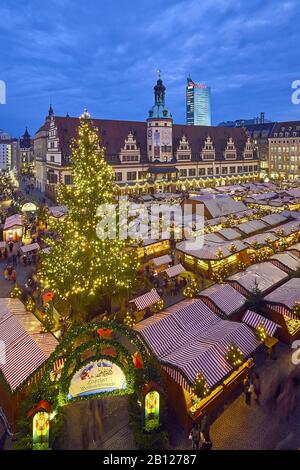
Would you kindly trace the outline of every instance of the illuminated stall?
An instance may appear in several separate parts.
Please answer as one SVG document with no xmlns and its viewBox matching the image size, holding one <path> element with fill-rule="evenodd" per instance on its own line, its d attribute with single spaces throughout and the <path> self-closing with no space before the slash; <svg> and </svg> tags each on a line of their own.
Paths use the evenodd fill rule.
<svg viewBox="0 0 300 470">
<path fill-rule="evenodd" d="M 170 239 L 161 240 L 145 240 L 141 242 L 141 244 L 136 247 L 137 255 L 140 261 L 148 262 L 150 258 L 162 256 L 164 254 L 168 254 L 170 251 Z"/>
<path fill-rule="evenodd" d="M 146 319 L 135 325 L 134 329 L 143 340 L 148 349 L 158 360 L 165 379 L 168 404 L 177 416 L 179 421 L 184 428 L 189 431 L 193 423 L 199 421 L 203 412 L 213 412 L 223 405 L 242 382 L 254 363 L 250 357 L 260 344 L 255 335 L 247 325 L 241 323 L 220 319 L 201 299 L 190 299 L 175 304 L 152 318 Z M 234 349 L 237 360 L 232 360 L 231 353 Z"/>
<path fill-rule="evenodd" d="M 20 241 L 22 238 L 24 230 L 24 225 L 22 215 L 18 214 L 14 214 L 6 219 L 4 224 L 3 233 L 3 237 L 4 241 L 9 242 L 14 241 L 12 242 Z"/>
<path fill-rule="evenodd" d="M 282 327 L 278 331 L 278 338 L 287 343 L 291 343 L 296 339 L 300 337 L 300 278 L 292 278 L 265 297 L 267 316 Z"/>
<path fill-rule="evenodd" d="M 231 286 L 230 284 L 223 283 L 221 284 L 215 284 L 200 292 L 199 297 L 212 311 L 224 319 L 228 318 L 237 320 L 240 319 L 246 307 L 247 298 Z"/>
<path fill-rule="evenodd" d="M 42 325 L 38 319 L 31 313 L 27 311 L 21 301 L 17 299 L 3 298 L 0 301 L 0 337 L 4 342 L 6 357 L 5 363 L 0 365 L 0 405 L 4 410 L 6 416 L 10 424 L 14 427 L 19 413 L 19 408 L 30 387 L 41 379 L 44 369 L 47 360 L 58 344 L 57 339 L 50 333 L 41 333 Z"/>
<path fill-rule="evenodd" d="M 247 252 L 247 246 L 239 240 L 233 242 L 215 241 L 209 240 L 205 237 L 203 248 L 196 249 L 189 241 L 184 241 L 176 244 L 176 249 L 175 254 L 177 262 L 182 264 L 187 269 L 198 273 L 207 278 L 211 278 L 218 274 L 221 271 L 227 272 L 227 275 L 237 269 L 240 262 L 244 263 L 248 263 Z M 217 234 L 209 234 L 210 237 Z"/>
</svg>

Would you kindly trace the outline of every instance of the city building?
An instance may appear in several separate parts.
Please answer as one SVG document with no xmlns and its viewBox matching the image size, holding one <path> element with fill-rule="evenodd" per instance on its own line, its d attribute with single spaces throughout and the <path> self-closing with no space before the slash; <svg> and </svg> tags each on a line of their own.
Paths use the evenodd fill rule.
<svg viewBox="0 0 300 470">
<path fill-rule="evenodd" d="M 45 192 L 47 180 L 46 173 L 46 158 L 48 141 L 48 137 L 51 117 L 54 116 L 54 112 L 51 103 L 48 114 L 43 125 L 35 134 L 33 147 L 34 159 L 34 168 L 35 182 L 36 186 L 40 191 Z"/>
<path fill-rule="evenodd" d="M 234 121 L 226 121 L 222 122 L 217 126 L 224 127 L 246 127 L 260 124 L 265 124 L 272 123 L 272 121 L 265 119 L 265 113 L 261 112 L 259 116 L 251 119 L 238 119 Z"/>
<path fill-rule="evenodd" d="M 22 137 L 20 138 L 19 145 L 20 158 L 18 160 L 17 171 L 22 171 L 22 173 L 31 173 L 33 170 L 34 164 L 33 141 L 31 138 L 26 126 L 26 129 Z"/>
<path fill-rule="evenodd" d="M 255 118 L 251 119 L 240 119 L 233 121 L 222 122 L 218 125 L 221 127 L 234 128 L 238 128 L 243 127 L 246 131 L 248 135 L 253 143 L 256 149 L 258 158 L 260 162 L 260 177 L 266 177 L 269 172 L 268 166 L 269 160 L 269 138 L 274 127 L 275 123 L 265 119 L 265 113 L 261 112 L 259 116 Z"/>
<path fill-rule="evenodd" d="M 13 138 L 8 134 L 0 129 L 0 170 L 5 171 L 9 171 L 16 167 L 16 165 L 18 158 L 18 153 L 19 149 L 18 140 Z"/>
<path fill-rule="evenodd" d="M 186 94 L 186 121 L 187 125 L 196 125 L 211 126 L 211 91 L 210 87 L 200 84 L 194 83 L 190 77 L 187 79 Z"/>
<path fill-rule="evenodd" d="M 269 137 L 269 174 L 271 178 L 297 179 L 300 175 L 300 121 L 293 121 L 291 122 L 279 122 L 275 124 Z"/>
<path fill-rule="evenodd" d="M 257 179 L 259 170 L 256 152 L 244 129 L 231 129 L 207 126 L 194 126 L 174 124 L 172 116 L 165 104 L 165 87 L 160 76 L 154 88 L 155 101 L 145 122 L 93 119 L 93 123 L 99 130 L 99 137 L 106 150 L 106 159 L 112 166 L 116 175 L 116 181 L 120 188 L 120 193 L 147 193 L 182 190 L 189 188 L 195 188 L 202 184 L 218 185 L 252 179 Z M 58 183 L 72 185 L 70 141 L 75 138 L 80 118 L 68 117 L 56 117 L 52 109 L 44 124 L 35 135 L 35 162 L 37 187 L 45 191 L 54 200 Z"/>
</svg>

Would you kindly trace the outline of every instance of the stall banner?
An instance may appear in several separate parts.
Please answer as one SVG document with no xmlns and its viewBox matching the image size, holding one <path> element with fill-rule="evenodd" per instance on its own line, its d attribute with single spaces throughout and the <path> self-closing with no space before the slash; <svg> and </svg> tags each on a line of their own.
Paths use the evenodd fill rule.
<svg viewBox="0 0 300 470">
<path fill-rule="evenodd" d="M 126 389 L 126 378 L 121 368 L 108 360 L 105 359 L 101 359 L 96 361 L 91 362 L 75 373 L 70 384 L 68 398 L 70 399 L 78 397 Z"/>
</svg>

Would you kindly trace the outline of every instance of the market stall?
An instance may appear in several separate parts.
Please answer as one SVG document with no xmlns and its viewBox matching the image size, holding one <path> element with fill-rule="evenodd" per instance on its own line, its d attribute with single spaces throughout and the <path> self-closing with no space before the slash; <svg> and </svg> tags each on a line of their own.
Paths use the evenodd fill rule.
<svg viewBox="0 0 300 470">
<path fill-rule="evenodd" d="M 41 333 L 42 326 L 39 320 L 31 313 L 27 311 L 21 301 L 17 299 L 3 298 L 0 301 L 0 338 L 4 341 L 5 353 L 5 363 L 0 363 L 0 404 L 3 408 L 9 422 L 14 425 L 18 416 L 18 411 L 28 389 L 41 378 L 45 364 L 50 355 L 55 349 L 58 343 L 57 339 L 50 333 Z"/>
<path fill-rule="evenodd" d="M 226 281 L 230 284 L 243 295 L 247 296 L 256 289 L 257 289 L 265 295 L 277 288 L 281 284 L 288 279 L 288 274 L 270 262 L 264 262 L 249 266 L 246 270 L 237 273 L 227 278 Z"/>
<path fill-rule="evenodd" d="M 273 264 L 289 274 L 295 273 L 296 272 L 300 270 L 300 258 L 299 258 L 291 252 L 284 252 L 273 255 L 270 259 L 270 263 L 271 261 Z"/>
<path fill-rule="evenodd" d="M 150 315 L 159 312 L 163 307 L 163 302 L 161 298 L 157 292 L 155 288 L 150 291 L 130 301 L 133 308 L 133 313 L 137 321 L 141 321 L 144 317 L 146 313 Z"/>
<path fill-rule="evenodd" d="M 169 404 L 176 414 L 183 427 L 187 430 L 191 427 L 192 423 L 199 420 L 203 411 L 215 411 L 229 397 L 242 381 L 253 363 L 249 358 L 259 345 L 259 341 L 249 327 L 241 323 L 220 319 L 201 299 L 192 299 L 178 303 L 167 309 L 162 313 L 143 321 L 134 326 L 134 330 L 139 334 L 152 354 L 158 359 L 167 384 L 167 393 Z M 238 352 L 240 360 L 233 364 L 229 358 L 229 354 L 233 344 Z M 203 387 L 199 386 L 202 380 Z"/>
<path fill-rule="evenodd" d="M 279 324 L 281 328 L 278 332 L 278 338 L 287 343 L 291 343 L 296 339 L 300 337 L 300 278 L 292 278 L 284 284 L 279 287 L 270 294 L 265 297 L 267 315 L 275 322 Z"/>
<path fill-rule="evenodd" d="M 11 216 L 6 218 L 4 225 L 3 232 L 3 240 L 7 242 L 14 241 L 12 242 L 19 241 L 22 239 L 24 229 L 24 225 L 22 215 L 18 214 L 15 214 Z"/>
<path fill-rule="evenodd" d="M 206 304 L 212 310 L 222 318 L 228 318 L 238 320 L 241 316 L 245 308 L 247 301 L 246 297 L 244 296 L 229 284 L 223 283 L 225 284 L 216 284 L 200 292 L 199 296 Z"/>
</svg>

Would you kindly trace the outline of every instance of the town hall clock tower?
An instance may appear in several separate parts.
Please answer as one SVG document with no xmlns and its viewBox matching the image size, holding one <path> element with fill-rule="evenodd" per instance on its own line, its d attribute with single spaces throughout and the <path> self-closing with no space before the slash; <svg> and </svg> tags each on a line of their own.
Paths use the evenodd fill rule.
<svg viewBox="0 0 300 470">
<path fill-rule="evenodd" d="M 154 86 L 155 102 L 154 106 L 150 109 L 147 121 L 147 141 L 148 157 L 151 162 L 157 161 L 160 162 L 171 162 L 173 157 L 172 146 L 172 125 L 173 123 L 172 116 L 165 106 L 165 91 L 166 89 L 161 78 L 159 70 L 158 72 L 158 79 L 156 85 Z"/>
</svg>

